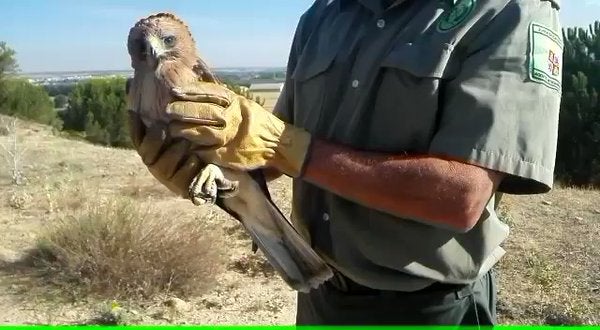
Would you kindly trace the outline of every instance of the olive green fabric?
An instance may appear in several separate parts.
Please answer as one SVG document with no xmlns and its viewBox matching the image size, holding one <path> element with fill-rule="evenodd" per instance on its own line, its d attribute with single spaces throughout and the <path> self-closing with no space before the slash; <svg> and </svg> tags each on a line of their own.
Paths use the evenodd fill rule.
<svg viewBox="0 0 600 330">
<path fill-rule="evenodd" d="M 558 15 L 559 2 L 538 0 L 471 0 L 441 1 L 403 0 L 386 10 L 385 0 L 335 0 L 328 4 L 325 0 L 316 2 L 301 18 L 292 46 L 286 82 L 274 112 L 285 121 L 306 129 L 315 136 L 359 149 L 400 154 L 429 154 L 452 157 L 505 173 L 507 178 L 500 185 L 499 192 L 525 194 L 545 192 L 552 188 L 560 100 L 561 96 L 553 76 L 542 84 L 539 75 L 531 78 L 532 53 L 537 54 L 535 66 L 537 70 L 562 70 L 560 56 L 545 64 L 539 60 L 548 42 L 548 31 L 561 35 Z M 509 228 L 499 220 L 495 210 L 495 197 L 491 198 L 477 225 L 465 234 L 432 226 L 422 219 L 404 219 L 348 200 L 301 180 L 294 180 L 292 221 L 335 268 L 362 285 L 384 290 L 416 291 L 438 281 L 449 283 L 470 283 L 485 274 L 506 252 L 500 246 L 509 234 Z M 532 22 L 544 26 L 547 35 L 538 32 L 535 46 L 532 40 Z M 460 10 L 449 14 L 458 5 Z"/>
</svg>

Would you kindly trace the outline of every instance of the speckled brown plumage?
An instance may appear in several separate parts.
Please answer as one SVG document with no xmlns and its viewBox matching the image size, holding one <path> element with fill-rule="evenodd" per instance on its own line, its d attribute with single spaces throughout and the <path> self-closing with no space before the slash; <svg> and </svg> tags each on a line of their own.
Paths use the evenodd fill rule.
<svg viewBox="0 0 600 330">
<path fill-rule="evenodd" d="M 266 182 L 261 170 L 250 172 L 236 171 L 211 164 L 207 164 L 190 184 L 187 195 L 197 205 L 201 200 L 213 202 L 242 223 L 257 246 L 285 281 L 294 289 L 305 292 L 322 284 L 334 274 L 329 267 L 294 228 L 270 198 Z M 200 85 L 197 80 L 216 82 L 215 77 L 197 54 L 195 42 L 187 26 L 173 14 L 165 13 L 158 13 L 142 19 L 131 28 L 128 39 L 128 49 L 134 70 L 133 80 L 128 84 L 128 95 L 131 109 L 138 112 L 146 125 L 150 126 L 160 121 L 169 122 L 166 112 L 168 104 L 175 99 L 186 102 L 186 106 L 201 108 L 198 100 L 193 97 L 189 98 L 182 90 Z M 235 123 L 230 122 L 226 124 L 235 127 Z M 213 89 L 213 93 L 219 93 L 219 89 Z M 179 158 L 172 161 L 179 162 Z"/>
<path fill-rule="evenodd" d="M 161 112 L 172 99 L 170 91 L 173 87 L 186 85 L 194 81 L 200 80 L 214 82 L 219 82 L 206 63 L 201 59 L 197 50 L 195 41 L 187 25 L 173 14 L 164 12 L 150 15 L 139 20 L 130 30 L 128 37 L 127 47 L 131 60 L 131 65 L 134 70 L 134 77 L 131 84 L 132 88 L 129 101 L 132 108 L 144 109 L 144 115 L 154 120 L 162 118 Z M 168 48 L 160 61 L 154 61 L 149 55 L 147 40 L 150 35 L 159 40 L 169 37 L 173 37 L 175 41 L 172 47 Z"/>
</svg>

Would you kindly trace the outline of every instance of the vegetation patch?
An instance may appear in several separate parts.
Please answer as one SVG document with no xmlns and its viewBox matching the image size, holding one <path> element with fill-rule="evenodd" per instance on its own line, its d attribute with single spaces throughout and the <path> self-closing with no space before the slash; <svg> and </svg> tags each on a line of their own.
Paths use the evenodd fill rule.
<svg viewBox="0 0 600 330">
<path fill-rule="evenodd" d="M 78 297 L 91 294 L 98 297 L 128 299 L 136 297 L 147 298 L 172 292 L 182 296 L 197 294 L 210 287 L 220 269 L 220 254 L 218 249 L 211 244 L 211 239 L 197 222 L 165 216 L 132 204 L 127 200 L 108 200 L 86 205 L 84 210 L 73 216 L 67 216 L 56 220 L 43 231 L 35 248 L 26 258 L 28 264 L 40 272 L 42 278 L 67 292 L 75 292 Z"/>
<path fill-rule="evenodd" d="M 251 277 L 255 277 L 261 275 L 267 277 L 275 276 L 276 274 L 274 269 L 269 263 L 262 255 L 254 254 L 245 254 L 240 257 L 233 260 L 229 265 L 228 269 Z"/>
</svg>

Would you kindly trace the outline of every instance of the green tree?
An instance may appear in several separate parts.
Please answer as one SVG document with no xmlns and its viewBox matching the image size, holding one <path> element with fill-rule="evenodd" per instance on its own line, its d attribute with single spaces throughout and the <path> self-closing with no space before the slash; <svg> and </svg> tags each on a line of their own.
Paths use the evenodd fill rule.
<svg viewBox="0 0 600 330">
<path fill-rule="evenodd" d="M 54 97 L 62 94 L 63 95 L 70 95 L 72 92 L 75 86 L 75 84 L 69 83 L 60 83 L 56 84 L 46 85 L 44 87 L 50 96 Z"/>
<path fill-rule="evenodd" d="M 68 97 L 64 95 L 60 94 L 54 97 L 54 107 L 58 109 L 61 109 L 66 107 L 68 103 Z"/>
<path fill-rule="evenodd" d="M 61 124 L 54 110 L 54 106 L 48 94 L 42 87 L 34 85 L 23 79 L 8 79 L 3 82 L 2 96 L 0 94 L 0 113 L 24 119 L 32 120 L 43 124 L 47 124 L 59 128 Z"/>
<path fill-rule="evenodd" d="M 89 113 L 87 117 L 87 121 L 85 127 L 86 138 L 91 142 L 99 144 L 108 145 L 111 143 L 110 138 L 108 131 L 101 126 L 94 118 L 93 113 Z"/>
<path fill-rule="evenodd" d="M 589 26 L 589 29 L 575 28 L 566 29 L 563 33 L 565 42 L 563 78 L 563 94 L 560 117 L 559 136 L 556 169 L 558 179 L 568 184 L 583 186 L 589 185 L 600 186 L 600 104 L 598 100 L 598 91 L 600 91 L 600 21 Z"/>
<path fill-rule="evenodd" d="M 110 146 L 125 147 L 131 147 L 126 117 L 127 113 L 125 94 L 126 78 L 96 78 L 84 82 L 78 83 L 74 88 L 69 97 L 69 103 L 67 108 L 61 115 L 66 129 L 85 132 L 89 140 L 95 143 L 105 144 Z"/>
<path fill-rule="evenodd" d="M 5 79 L 9 75 L 13 74 L 17 71 L 18 67 L 17 61 L 15 55 L 16 55 L 15 51 L 7 46 L 6 42 L 0 41 L 0 81 Z"/>
<path fill-rule="evenodd" d="M 0 113 L 24 119 L 31 120 L 59 128 L 61 124 L 57 117 L 51 100 L 48 94 L 42 87 L 36 86 L 24 79 L 15 78 L 14 75 L 18 69 L 18 64 L 15 57 L 16 53 L 4 42 L 0 42 Z"/>
<path fill-rule="evenodd" d="M 16 72 L 17 68 L 17 62 L 15 56 L 15 51 L 9 47 L 8 47 L 6 43 L 0 40 L 0 109 L 6 101 L 7 93 L 6 89 L 7 89 L 6 83 L 7 77 L 11 75 Z"/>
</svg>

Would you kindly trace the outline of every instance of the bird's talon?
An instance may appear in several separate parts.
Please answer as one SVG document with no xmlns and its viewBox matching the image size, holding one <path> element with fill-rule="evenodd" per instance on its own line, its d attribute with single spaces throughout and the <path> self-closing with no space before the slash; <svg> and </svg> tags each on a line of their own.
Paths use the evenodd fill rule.
<svg viewBox="0 0 600 330">
<path fill-rule="evenodd" d="M 239 182 L 237 181 L 230 181 L 225 179 L 225 180 L 220 182 L 221 184 L 219 188 L 219 194 L 218 192 L 219 197 L 224 198 L 228 198 L 235 197 L 239 192 Z"/>
<path fill-rule="evenodd" d="M 199 198 L 198 198 L 194 196 L 194 197 L 191 198 L 192 203 L 196 206 L 201 206 L 205 204 L 206 204 L 206 200 Z"/>
<path fill-rule="evenodd" d="M 210 164 L 203 168 L 199 175 L 194 178 L 189 188 L 189 194 L 195 204 L 200 203 L 195 199 L 200 199 L 208 203 L 215 204 L 218 197 L 219 198 L 230 198 L 238 195 L 239 181 L 231 181 L 225 178 L 220 168 L 214 165 Z"/>
</svg>

